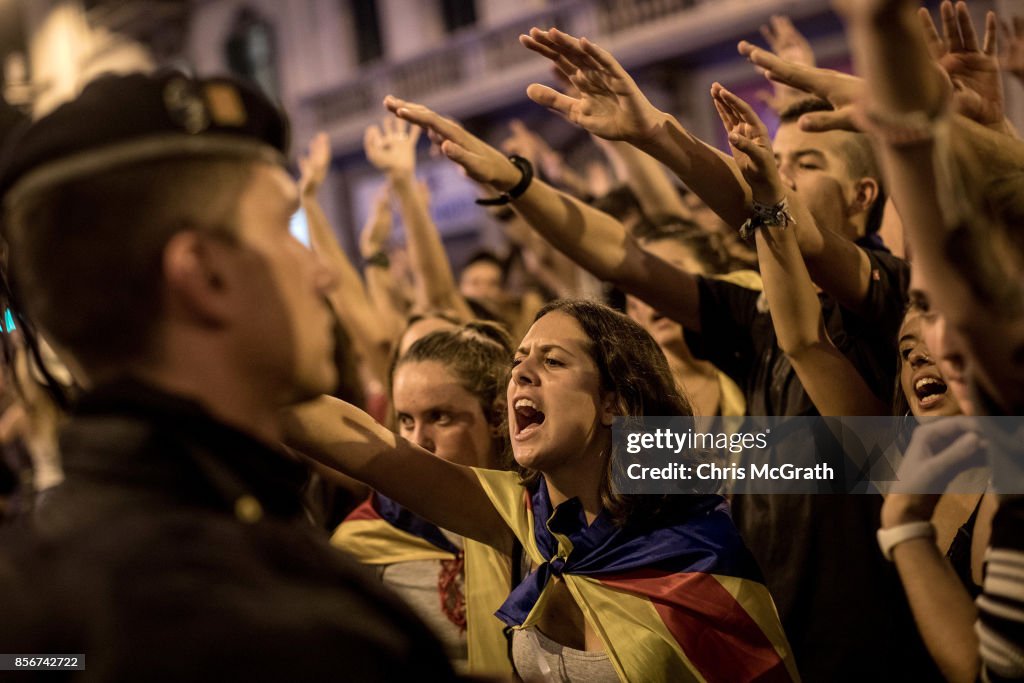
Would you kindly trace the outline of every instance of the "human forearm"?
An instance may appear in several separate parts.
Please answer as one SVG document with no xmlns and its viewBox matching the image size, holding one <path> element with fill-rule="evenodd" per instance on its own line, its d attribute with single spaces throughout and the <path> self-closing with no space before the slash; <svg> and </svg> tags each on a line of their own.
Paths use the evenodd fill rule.
<svg viewBox="0 0 1024 683">
<path fill-rule="evenodd" d="M 943 85 L 942 76 L 929 52 L 917 12 L 920 3 L 915 0 L 891 0 L 875 11 L 850 11 L 847 22 L 847 33 L 855 61 L 868 86 L 869 98 L 880 111 L 898 113 L 921 111 L 934 112 L 940 109 L 947 94 Z"/>
<path fill-rule="evenodd" d="M 360 253 L 364 262 L 363 276 L 366 283 L 367 298 L 371 307 L 377 312 L 382 329 L 390 340 L 395 341 L 401 332 L 405 311 L 398 304 L 393 294 L 396 284 L 393 279 L 389 261 L 386 257 L 388 240 L 392 229 L 392 215 L 387 202 L 387 196 L 383 195 L 375 204 L 363 228 L 360 239 Z M 382 254 L 386 260 L 381 261 Z"/>
<path fill-rule="evenodd" d="M 311 245 L 314 251 L 331 266 L 339 280 L 339 289 L 345 291 L 347 296 L 365 301 L 365 291 L 358 272 L 338 243 L 325 213 L 315 197 L 305 196 L 301 202 L 307 217 L 307 222 L 309 226 Z"/>
<path fill-rule="evenodd" d="M 637 197 L 644 215 L 650 219 L 668 216 L 688 218 L 690 213 L 676 188 L 666 175 L 664 167 L 649 155 L 630 144 L 624 142 L 604 141 L 599 138 L 595 138 L 611 162 L 620 180 L 624 181 Z"/>
<path fill-rule="evenodd" d="M 507 527 L 495 511 L 471 469 L 444 461 L 393 433 L 353 406 L 328 396 L 289 410 L 285 421 L 287 444 L 303 453 L 368 485 L 445 529 L 510 552 L 511 536 Z"/>
<path fill-rule="evenodd" d="M 411 172 L 390 173 L 389 181 L 403 218 L 412 269 L 417 283 L 416 291 L 417 305 L 424 309 L 451 309 L 468 319 L 473 317 L 469 308 L 458 291 L 446 252 L 437 229 L 415 184 L 415 178 Z"/>
<path fill-rule="evenodd" d="M 378 315 L 379 323 L 389 339 L 393 340 L 397 339 L 401 331 L 404 312 L 396 307 L 392 291 L 393 285 L 389 269 L 378 265 L 367 265 L 364 269 L 364 275 L 369 302 Z"/>
<path fill-rule="evenodd" d="M 787 354 L 794 354 L 805 348 L 824 341 L 823 336 L 821 305 L 791 229 L 787 227 L 760 228 L 756 235 L 756 245 L 764 288 L 780 348 Z M 803 214 L 794 210 L 796 222 L 804 218 Z"/>
<path fill-rule="evenodd" d="M 612 282 L 627 292 L 636 296 L 691 329 L 699 329 L 699 303 L 695 278 L 673 266 L 644 252 L 621 223 L 611 216 L 595 209 L 564 193 L 559 192 L 540 181 L 534 181 L 526 193 L 512 204 L 513 208 L 540 234 L 553 246 L 583 268 L 601 279 Z"/>
<path fill-rule="evenodd" d="M 638 148 L 668 168 L 692 191 L 729 225 L 738 229 L 749 216 L 750 195 L 749 190 L 734 162 L 729 156 L 710 146 L 691 134 L 671 115 L 663 114 L 653 134 L 645 138 L 632 141 Z"/>
<path fill-rule="evenodd" d="M 809 396 L 821 415 L 881 415 L 887 412 L 884 405 L 872 392 L 852 362 L 837 349 L 828 335 L 823 321 L 821 304 L 791 229 L 760 229 L 756 237 L 758 254 L 764 288 L 780 348 L 785 352 Z M 795 222 L 811 220 L 809 212 L 795 199 L 792 204 Z"/>
<path fill-rule="evenodd" d="M 754 231 L 764 287 L 779 346 L 787 355 L 809 395 L 824 415 L 881 414 L 874 398 L 852 363 L 836 349 L 825 328 L 821 304 L 801 254 L 795 228 L 801 225 L 810 226 L 814 223 L 809 211 L 795 192 L 789 192 L 776 166 L 768 128 L 748 103 L 716 83 L 712 89 L 713 102 L 726 129 L 737 167 L 750 190 L 753 202 L 753 216 L 745 228 Z"/>
<path fill-rule="evenodd" d="M 612 281 L 665 314 L 692 329 L 699 329 L 699 294 L 695 277 L 643 251 L 620 222 L 566 194 L 557 191 L 535 178 L 525 191 L 510 204 L 535 230 L 571 259 L 600 278 Z M 500 152 L 467 132 L 460 126 L 423 106 L 388 97 L 384 104 L 399 116 L 428 128 L 444 140 L 441 145 L 442 152 L 466 171 L 467 176 L 493 191 L 508 192 L 520 182 L 524 174 Z"/>
<path fill-rule="evenodd" d="M 974 604 L 957 576 L 935 543 L 934 536 L 924 529 L 891 546 L 896 529 L 929 522 L 933 519 L 943 491 L 948 491 L 961 473 L 988 464 L 988 447 L 976 421 L 965 415 L 921 423 L 915 429 L 881 510 L 881 528 L 890 532 L 883 540 L 888 545 L 923 640 L 947 680 L 960 682 L 975 681 L 979 671 L 979 644 L 974 628 L 977 616 Z"/>
<path fill-rule="evenodd" d="M 980 666 L 977 637 L 974 630 L 978 612 L 955 572 L 930 538 L 921 538 L 899 544 L 892 551 L 894 561 L 923 641 L 946 679 L 954 683 L 972 683 L 976 681 Z"/>
</svg>

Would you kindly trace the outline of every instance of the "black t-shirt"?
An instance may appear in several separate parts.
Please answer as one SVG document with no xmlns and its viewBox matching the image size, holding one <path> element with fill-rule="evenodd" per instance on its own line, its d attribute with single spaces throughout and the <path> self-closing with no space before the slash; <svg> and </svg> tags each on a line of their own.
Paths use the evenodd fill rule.
<svg viewBox="0 0 1024 683">
<path fill-rule="evenodd" d="M 695 356 L 709 361 L 732 378 L 745 394 L 749 416 L 789 416 L 818 414 L 778 343 L 766 299 L 761 292 L 718 279 L 698 277 L 701 332 L 686 330 L 686 342 Z M 855 313 L 840 306 L 827 294 L 820 295 L 823 319 L 830 337 L 837 348 L 852 361 L 873 391 L 885 402 L 891 400 L 896 374 L 896 337 L 904 314 L 909 280 L 909 266 L 905 261 L 885 252 L 865 250 L 871 263 L 869 286 L 861 312 Z"/>
<path fill-rule="evenodd" d="M 941 679 L 919 637 L 896 571 L 880 554 L 875 538 L 882 500 L 878 495 L 736 495 L 732 500 L 734 519 L 763 570 L 805 681 L 924 681 Z M 715 364 L 741 387 L 747 400 L 747 414 L 757 416 L 815 416 L 817 411 L 778 342 L 764 294 L 723 280 L 699 278 L 701 332 L 686 331 L 686 340 L 694 354 Z M 883 251 L 865 250 L 871 263 L 870 285 L 861 310 L 857 314 L 838 305 L 832 297 L 821 294 L 823 321 L 834 344 L 857 368 L 876 395 L 887 402 L 891 398 L 896 374 L 896 339 L 905 308 L 910 269 L 905 261 Z M 819 454 L 835 450 L 829 429 L 793 433 L 785 442 L 786 449 L 813 450 Z"/>
</svg>

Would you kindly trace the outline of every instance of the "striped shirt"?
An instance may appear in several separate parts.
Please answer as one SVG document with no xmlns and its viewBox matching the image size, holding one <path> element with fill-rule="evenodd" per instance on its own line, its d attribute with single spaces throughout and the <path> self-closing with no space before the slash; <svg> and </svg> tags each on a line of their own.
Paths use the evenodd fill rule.
<svg viewBox="0 0 1024 683">
<path fill-rule="evenodd" d="M 981 680 L 993 683 L 1024 680 L 1024 496 L 1008 496 L 1003 498 L 993 522 L 991 545 L 986 554 L 986 566 L 982 594 L 977 601 L 979 617 L 975 627 L 979 639 L 981 663 Z"/>
</svg>

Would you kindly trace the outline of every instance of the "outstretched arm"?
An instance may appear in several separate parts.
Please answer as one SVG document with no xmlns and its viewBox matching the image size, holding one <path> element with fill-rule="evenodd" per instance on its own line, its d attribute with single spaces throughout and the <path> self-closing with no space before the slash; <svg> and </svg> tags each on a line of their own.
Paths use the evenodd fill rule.
<svg viewBox="0 0 1024 683">
<path fill-rule="evenodd" d="M 555 30 L 543 31 L 534 28 L 529 35 L 520 37 L 523 44 L 553 61 L 579 89 L 579 96 L 574 98 L 537 84 L 531 85 L 527 95 L 601 138 L 628 141 L 669 167 L 679 178 L 729 224 L 738 229 L 750 215 L 749 189 L 731 158 L 694 137 L 672 117 L 655 109 L 620 64 L 606 51 L 584 38 L 577 39 Z M 866 255 L 846 239 L 826 229 L 819 230 L 813 226 L 796 226 L 797 242 L 816 282 L 850 309 L 859 310 L 864 302 L 870 281 L 870 263 Z M 770 52 L 759 51 L 776 59 Z M 813 72 L 813 67 L 800 67 Z"/>
<path fill-rule="evenodd" d="M 312 247 L 332 268 L 339 280 L 339 285 L 329 294 L 329 300 L 335 312 L 358 347 L 358 351 L 367 362 L 375 378 L 382 381 L 386 377 L 388 356 L 391 339 L 381 326 L 374 324 L 374 316 L 359 274 L 337 242 L 327 217 L 317 199 L 317 194 L 325 179 L 330 165 L 331 156 L 330 143 L 326 134 L 320 133 L 311 142 L 307 156 L 300 159 L 301 178 L 300 183 L 301 202 L 307 217 Z"/>
<path fill-rule="evenodd" d="M 914 259 L 937 305 L 956 326 L 980 306 L 991 306 L 993 301 L 1012 306 L 1005 298 L 1020 295 L 1009 286 L 1014 266 L 1006 261 L 1006 251 L 998 248 L 1000 233 L 979 201 L 986 178 L 964 172 L 963 160 L 979 153 L 975 140 L 984 141 L 987 134 L 998 138 L 1003 151 L 986 158 L 981 173 L 990 174 L 1020 142 L 945 113 L 953 93 L 947 76 L 934 66 L 915 3 L 905 0 L 880 0 L 866 4 L 852 2 L 842 6 L 848 14 L 848 33 L 853 51 L 866 79 L 869 95 L 869 119 L 877 120 L 878 138 L 889 168 L 893 196 L 901 213 Z M 958 29 L 968 45 L 976 46 L 977 39 L 969 22 Z M 891 129 L 905 127 L 909 120 L 914 136 L 894 135 Z M 958 3 L 957 12 L 966 12 L 966 7 Z"/>
<path fill-rule="evenodd" d="M 652 157 L 629 143 L 618 141 L 607 141 L 595 136 L 595 140 L 608 158 L 620 179 L 632 190 L 638 201 L 644 216 L 651 220 L 670 216 L 690 219 L 691 213 L 662 165 Z"/>
<path fill-rule="evenodd" d="M 554 246 L 597 277 L 610 281 L 653 306 L 690 329 L 700 329 L 698 284 L 693 276 L 644 251 L 617 220 L 538 180 L 534 180 L 524 194 L 512 202 L 512 207 L 536 230 Z M 385 106 L 399 117 L 428 129 L 442 141 L 441 150 L 449 159 L 462 166 L 468 176 L 494 193 L 504 192 L 514 187 L 522 177 L 519 170 L 500 152 L 469 133 L 455 122 L 445 118 L 425 107 L 389 96 L 385 100 Z"/>
<path fill-rule="evenodd" d="M 854 107 L 863 95 L 864 85 L 861 79 L 839 72 L 789 61 L 745 41 L 740 41 L 738 51 L 756 66 L 763 70 L 769 80 L 828 101 L 835 111 L 817 112 L 804 115 L 798 122 L 802 129 L 810 131 L 844 130 L 858 131 Z M 870 287 L 871 263 L 866 253 L 848 239 L 825 227 L 804 221 L 794 226 L 797 241 L 812 280 L 846 307 L 855 311 L 861 311 Z"/>
<path fill-rule="evenodd" d="M 836 348 L 826 332 L 820 302 L 798 247 L 793 225 L 814 220 L 794 193 L 787 193 L 777 170 L 767 128 L 748 104 L 716 83 L 711 90 L 715 106 L 725 126 L 738 166 L 751 187 L 754 201 L 763 206 L 776 206 L 785 198 L 792 215 L 779 217 L 782 225 L 768 226 L 756 230 L 756 241 L 764 288 L 780 347 L 786 353 L 808 394 L 822 415 L 881 415 L 887 412 L 881 402 L 871 391 L 851 361 Z"/>
<path fill-rule="evenodd" d="M 364 146 L 367 157 L 376 168 L 386 173 L 393 193 L 398 200 L 406 231 L 407 242 L 416 284 L 416 303 L 418 308 L 452 310 L 465 319 L 471 319 L 474 315 L 458 290 L 442 241 L 416 185 L 415 172 L 416 145 L 421 132 L 419 128 L 411 128 L 407 122 L 389 117 L 384 120 L 383 129 L 375 125 L 368 127 L 364 136 Z"/>
<path fill-rule="evenodd" d="M 354 406 L 330 397 L 324 397 L 291 409 L 286 414 L 286 443 L 292 448 L 368 485 L 445 529 L 487 544 L 507 554 L 511 553 L 512 533 L 492 505 L 471 468 L 450 463 L 391 432 Z"/>
</svg>

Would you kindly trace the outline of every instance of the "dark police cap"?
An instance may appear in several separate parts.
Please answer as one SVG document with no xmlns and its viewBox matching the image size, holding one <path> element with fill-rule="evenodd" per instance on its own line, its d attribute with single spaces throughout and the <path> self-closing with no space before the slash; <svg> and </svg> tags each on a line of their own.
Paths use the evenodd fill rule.
<svg viewBox="0 0 1024 683">
<path fill-rule="evenodd" d="M 281 164 L 288 147 L 288 122 L 281 110 L 255 89 L 228 78 L 194 79 L 174 71 L 154 75 L 135 74 L 102 76 L 85 87 L 79 96 L 13 136 L 0 163 L 0 195 L 11 201 L 23 192 L 137 162 L 178 157 L 227 157 L 259 159 Z"/>
</svg>

